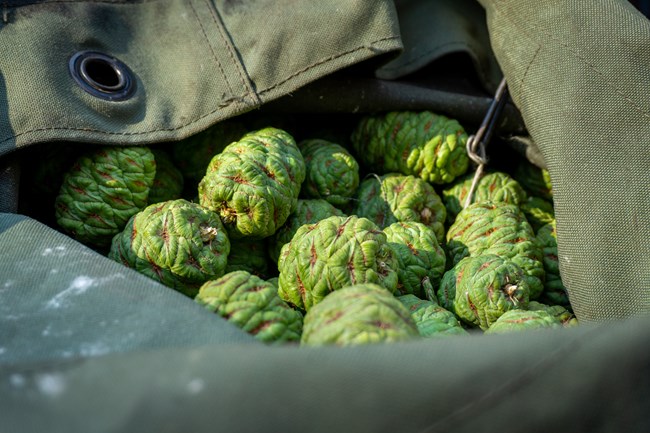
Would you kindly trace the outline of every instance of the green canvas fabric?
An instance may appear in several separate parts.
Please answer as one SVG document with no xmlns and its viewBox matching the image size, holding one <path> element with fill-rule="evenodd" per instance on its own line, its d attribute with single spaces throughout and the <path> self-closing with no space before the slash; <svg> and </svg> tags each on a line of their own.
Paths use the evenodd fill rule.
<svg viewBox="0 0 650 433">
<path fill-rule="evenodd" d="M 649 184 L 650 160 L 644 137 L 650 135 L 650 95 L 647 90 L 650 79 L 650 52 L 646 49 L 650 35 L 650 22 L 625 0 L 567 1 L 481 1 L 486 8 L 493 48 L 506 77 L 512 97 L 520 111 L 532 138 L 540 149 L 550 173 L 553 186 L 561 274 L 577 316 L 583 321 L 606 320 L 650 313 L 650 205 Z"/>
<path fill-rule="evenodd" d="M 12 214 L 0 214 L 0 364 L 18 364 L 28 362 L 52 362 L 71 358 L 92 357 L 113 353 L 152 350 L 167 347 L 195 347 L 207 344 L 256 344 L 252 337 L 196 304 L 190 299 L 88 248 L 68 237 L 32 219 Z"/>
<path fill-rule="evenodd" d="M 618 323 L 591 325 L 565 330 L 496 336 L 474 336 L 350 348 L 274 348 L 255 345 L 206 345 L 200 348 L 170 348 L 149 352 L 110 355 L 92 359 L 71 359 L 49 364 L 27 363 L 0 367 L 0 419 L 6 432 L 130 432 L 134 431 L 251 432 L 267 431 L 298 432 L 483 432 L 645 432 L 650 426 L 647 408 L 650 386 L 649 320 L 637 318 Z"/>
<path fill-rule="evenodd" d="M 394 53 L 402 47 L 393 2 L 386 0 L 355 2 L 336 0 L 327 2 L 262 0 L 251 2 L 228 0 L 147 0 L 141 1 L 69 1 L 3 2 L 3 21 L 0 25 L 0 45 L 4 48 L 0 64 L 0 89 L 5 96 L 0 104 L 0 156 L 29 143 L 63 140 L 119 144 L 146 143 L 178 139 L 194 134 L 219 121 L 252 109 L 297 89 L 311 81 L 350 65 L 388 53 Z M 134 72 L 137 90 L 131 99 L 116 102 L 99 99 L 82 90 L 70 76 L 68 62 L 76 52 L 93 49 L 117 58 Z"/>
</svg>

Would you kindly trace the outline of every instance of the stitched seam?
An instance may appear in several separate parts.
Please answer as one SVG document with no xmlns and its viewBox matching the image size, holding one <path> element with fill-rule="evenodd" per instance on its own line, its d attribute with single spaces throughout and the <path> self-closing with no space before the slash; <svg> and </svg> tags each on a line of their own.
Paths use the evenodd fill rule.
<svg viewBox="0 0 650 433">
<path fill-rule="evenodd" d="M 236 69 L 241 82 L 243 86 L 246 90 L 245 95 L 251 97 L 253 91 L 248 81 L 241 70 L 240 63 L 235 57 L 232 46 L 230 42 L 224 33 L 224 26 L 223 22 L 219 16 L 216 7 L 210 7 L 209 0 L 205 0 L 208 7 L 211 11 L 212 18 L 219 32 L 219 35 L 223 43 L 227 48 L 228 53 L 230 58 Z M 257 101 L 258 103 L 257 98 L 252 97 Z"/>
<path fill-rule="evenodd" d="M 259 91 L 258 93 L 262 94 L 271 90 L 281 85 L 306 72 L 314 67 L 353 53 L 365 49 L 372 50 L 374 49 L 370 46 L 371 45 L 380 42 L 391 40 L 399 40 L 399 36 L 392 36 L 390 37 L 382 38 L 372 42 L 368 45 L 364 45 L 320 60 L 294 73 L 283 80 L 265 89 Z"/>
<path fill-rule="evenodd" d="M 26 134 L 37 132 L 60 130 L 58 131 L 79 131 L 99 133 L 104 135 L 121 136 L 132 136 L 149 134 L 154 132 L 169 131 L 175 131 L 192 124 L 196 123 L 220 110 L 237 102 L 246 102 L 241 98 L 236 98 L 234 99 L 228 100 L 221 104 L 215 109 L 191 121 L 174 127 L 166 128 L 159 128 L 147 131 L 127 132 L 114 132 L 97 129 L 89 128 L 59 127 L 38 128 L 25 131 L 13 135 L 7 138 L 0 140 L 0 144 L 11 140 Z"/>
<path fill-rule="evenodd" d="M 569 52 L 591 70 L 600 76 L 602 80 L 632 106 L 638 112 L 645 117 L 650 118 L 650 113 L 641 106 L 635 102 L 618 88 L 613 81 L 608 80 L 606 75 L 599 70 L 584 57 L 580 55 L 577 51 L 556 37 L 546 30 L 535 25 L 531 20 L 527 20 L 526 24 L 532 28 L 543 34 L 549 39 Z M 528 35 L 521 26 L 507 15 L 503 14 L 496 3 L 494 7 L 495 12 L 496 12 L 511 23 L 516 28 L 538 44 L 541 49 L 541 42 L 534 39 Z M 519 85 L 523 86 L 523 79 Z M 528 73 L 528 67 L 526 71 Z"/>
<path fill-rule="evenodd" d="M 0 144 L 30 133 L 48 131 L 81 131 L 98 133 L 106 135 L 119 136 L 130 136 L 143 135 L 163 131 L 173 131 L 178 130 L 186 126 L 196 123 L 222 109 L 235 103 L 247 103 L 243 98 L 232 98 L 222 102 L 217 108 L 188 122 L 175 127 L 165 128 L 159 128 L 145 131 L 131 132 L 113 132 L 89 128 L 57 127 L 38 128 L 29 130 L 14 134 L 7 138 L 0 140 Z M 368 44 L 340 54 L 326 58 L 311 65 L 293 74 L 286 79 L 274 85 L 263 91 L 268 91 L 290 80 L 314 67 L 327 62 L 362 49 L 369 49 Z M 399 39 L 399 37 L 386 37 L 373 42 L 374 43 L 389 40 Z"/>
<path fill-rule="evenodd" d="M 584 334 L 579 340 L 575 338 L 571 341 L 553 351 L 547 356 L 530 365 L 514 378 L 491 390 L 474 399 L 465 405 L 441 418 L 428 426 L 423 428 L 420 433 L 435 431 L 438 428 L 447 424 L 460 416 L 467 417 L 468 413 L 480 406 L 486 408 L 493 407 L 502 401 L 512 397 L 512 393 L 517 390 L 529 385 L 538 378 L 540 371 L 552 371 L 552 366 L 565 360 L 567 356 L 575 353 L 577 348 L 585 341 L 593 341 L 592 335 L 598 336 L 597 329 L 592 329 Z M 502 399 L 499 397 L 505 394 L 507 396 Z"/>
<path fill-rule="evenodd" d="M 91 2 L 87 0 L 46 0 L 42 1 L 36 1 L 29 3 L 7 3 L 6 7 L 19 8 L 25 6 L 31 6 L 43 4 L 71 3 L 103 3 L 110 4 L 125 5 L 147 3 L 152 3 L 160 0 L 134 0 L 130 1 L 124 0 L 95 0 Z"/>
<path fill-rule="evenodd" d="M 234 94 L 224 70 L 222 67 L 221 63 L 220 63 L 212 45 L 209 40 L 204 27 L 193 4 L 193 1 L 188 1 L 189 4 L 193 12 L 197 22 L 198 22 L 205 40 L 210 48 L 210 50 L 221 74 L 228 88 L 228 90 L 231 95 Z"/>
</svg>

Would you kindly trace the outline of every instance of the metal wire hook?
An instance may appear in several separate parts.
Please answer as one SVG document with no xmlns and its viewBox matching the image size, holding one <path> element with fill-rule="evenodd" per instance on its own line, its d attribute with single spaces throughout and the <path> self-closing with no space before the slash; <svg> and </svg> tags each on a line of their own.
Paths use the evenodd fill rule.
<svg viewBox="0 0 650 433">
<path fill-rule="evenodd" d="M 493 99 L 479 128 L 476 133 L 468 138 L 466 145 L 466 150 L 470 159 L 478 165 L 472 184 L 464 205 L 466 208 L 472 201 L 474 191 L 478 182 L 484 171 L 484 166 L 488 163 L 486 152 L 486 145 L 491 139 L 496 123 L 500 117 L 507 98 L 507 85 L 504 77 L 500 83 L 496 91 Z"/>
</svg>

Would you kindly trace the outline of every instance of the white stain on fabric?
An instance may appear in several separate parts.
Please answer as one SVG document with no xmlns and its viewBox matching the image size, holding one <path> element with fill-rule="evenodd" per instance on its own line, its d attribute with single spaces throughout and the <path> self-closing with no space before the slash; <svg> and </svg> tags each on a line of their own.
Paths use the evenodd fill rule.
<svg viewBox="0 0 650 433">
<path fill-rule="evenodd" d="M 2 355 L 6 353 L 7 349 L 4 347 L 0 347 L 0 355 Z"/>
<path fill-rule="evenodd" d="M 55 309 L 63 307 L 68 303 L 72 301 L 74 297 L 86 293 L 88 289 L 99 284 L 103 284 L 112 280 L 125 278 L 124 274 L 120 273 L 117 273 L 110 276 L 99 278 L 90 278 L 92 277 L 82 275 L 77 277 L 70 283 L 69 287 L 59 293 L 47 302 L 45 306 L 46 309 Z"/>
<path fill-rule="evenodd" d="M 13 374 L 9 377 L 9 381 L 11 385 L 17 388 L 21 388 L 26 384 L 26 380 L 24 376 L 20 374 Z"/>
<path fill-rule="evenodd" d="M 46 308 L 50 309 L 54 309 L 62 307 L 70 297 L 73 297 L 84 293 L 95 283 L 94 279 L 87 276 L 78 276 L 73 280 L 68 288 L 59 293 L 46 303 Z"/>
<path fill-rule="evenodd" d="M 201 392 L 205 388 L 205 384 L 203 380 L 199 378 L 195 378 L 190 381 L 187 385 L 187 389 L 190 394 L 197 394 Z"/>
<path fill-rule="evenodd" d="M 92 357 L 104 355 L 110 353 L 111 350 L 109 346 L 104 343 L 100 342 L 93 343 L 83 343 L 80 348 L 80 355 L 84 357 Z"/>
<path fill-rule="evenodd" d="M 7 280 L 2 284 L 3 289 L 7 289 L 15 285 L 15 281 L 13 280 Z"/>
<path fill-rule="evenodd" d="M 40 254 L 43 256 L 48 256 L 52 255 L 61 256 L 65 254 L 66 248 L 63 246 L 56 246 L 58 247 L 50 248 L 45 248 L 45 250 Z"/>
<path fill-rule="evenodd" d="M 40 392 L 48 396 L 55 397 L 60 395 L 64 392 L 66 388 L 66 384 L 63 376 L 59 374 L 55 373 L 50 373 L 46 374 L 41 374 L 36 377 L 36 385 Z"/>
</svg>

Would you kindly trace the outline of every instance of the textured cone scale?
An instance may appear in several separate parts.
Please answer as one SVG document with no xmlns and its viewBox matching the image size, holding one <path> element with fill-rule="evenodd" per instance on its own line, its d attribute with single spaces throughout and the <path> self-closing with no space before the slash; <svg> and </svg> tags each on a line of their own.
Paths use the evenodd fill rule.
<svg viewBox="0 0 650 433">
<path fill-rule="evenodd" d="M 542 197 L 547 200 L 552 200 L 553 198 L 552 186 L 548 170 L 540 168 L 531 163 L 526 160 L 524 160 L 516 165 L 513 176 L 530 195 Z"/>
<path fill-rule="evenodd" d="M 276 344 L 295 341 L 299 341 L 302 332 L 303 318 L 302 313 L 291 308 L 277 296 L 277 289 L 273 284 L 245 271 L 235 271 L 227 274 L 217 279 L 206 282 L 201 287 L 196 297 L 195 301 L 209 310 L 218 314 L 263 342 Z"/>
<path fill-rule="evenodd" d="M 421 299 L 413 295 L 400 295 L 398 299 L 404 306 L 408 308 L 415 322 L 421 336 L 426 337 L 442 337 L 458 335 L 467 335 L 468 333 L 461 325 L 454 314 L 446 309 L 431 301 Z"/>
<path fill-rule="evenodd" d="M 524 203 L 520 204 L 520 208 L 533 229 L 536 234 L 542 226 L 555 220 L 553 203 L 540 197 L 533 196 L 529 196 L 527 200 Z"/>
<path fill-rule="evenodd" d="M 114 237 L 108 257 L 185 294 L 191 297 L 195 296 L 199 288 L 205 281 L 222 276 L 225 272 L 227 257 L 230 250 L 230 242 L 217 214 L 198 205 L 181 199 L 150 205 L 130 219 L 124 231 Z"/>
<path fill-rule="evenodd" d="M 419 337 L 416 325 L 408 310 L 390 292 L 375 284 L 360 284 L 343 288 L 329 295 L 320 303 L 312 308 L 305 316 L 301 344 L 312 346 L 327 345 L 333 345 L 344 346 L 375 343 L 383 343 L 407 340 Z"/>
<path fill-rule="evenodd" d="M 232 238 L 248 237 L 258 239 L 266 238 L 274 234 L 277 229 L 282 226 L 296 207 L 301 184 L 305 177 L 305 167 L 303 158 L 293 138 L 283 130 L 272 128 L 267 128 L 247 134 L 240 140 L 227 146 L 223 151 L 212 159 L 198 188 L 200 204 L 205 207 L 218 213 Z"/>
<path fill-rule="evenodd" d="M 403 174 L 416 176 L 434 184 L 443 184 L 452 182 L 455 178 L 464 174 L 468 169 L 469 161 L 466 151 L 467 134 L 457 121 L 428 111 L 416 112 L 390 112 L 384 115 L 364 117 L 353 132 L 351 138 L 353 148 L 357 156 L 368 169 L 380 173 L 398 172 Z"/>
<path fill-rule="evenodd" d="M 212 158 L 223 151 L 226 146 L 240 139 L 246 132 L 244 125 L 240 122 L 236 120 L 225 120 L 199 133 L 185 139 L 177 142 L 172 145 L 171 153 L 174 163 L 179 169 L 188 182 L 196 186 L 206 173 L 207 166 Z"/>
<path fill-rule="evenodd" d="M 451 267 L 465 257 L 486 254 L 495 254 L 511 260 L 522 268 L 528 281 L 531 292 L 531 299 L 535 299 L 540 296 L 544 288 L 545 273 L 542 261 L 542 251 L 536 239 L 532 228 L 518 206 L 501 202 L 478 202 L 471 205 L 461 211 L 447 232 L 447 249 Z"/>
<path fill-rule="evenodd" d="M 486 330 L 485 334 L 495 334 L 506 333 L 539 329 L 547 329 L 562 328 L 561 322 L 551 314 L 543 310 L 532 311 L 528 310 L 512 310 L 506 312 L 502 315 Z"/>
<path fill-rule="evenodd" d="M 446 215 L 446 210 L 439 196 L 431 185 L 419 178 L 395 173 L 391 173 L 380 177 L 376 176 L 370 176 L 361 183 L 357 193 L 356 205 L 353 211 L 355 215 L 370 219 L 382 229 L 396 222 L 420 222 L 432 228 L 436 234 L 439 243 L 444 242 L 444 227 Z"/>
<path fill-rule="evenodd" d="M 543 255 L 543 263 L 546 275 L 544 290 L 541 300 L 547 303 L 566 306 L 570 305 L 567 291 L 561 278 L 559 266 L 557 243 L 556 224 L 554 219 L 553 221 L 543 226 L 538 230 L 536 240 L 542 249 Z"/>
<path fill-rule="evenodd" d="M 438 286 L 445 269 L 446 259 L 445 253 L 439 245 L 434 231 L 429 227 L 421 223 L 403 223 L 399 222 L 390 225 L 383 230 L 387 237 L 388 242 L 395 252 L 398 260 L 398 279 L 397 294 L 411 294 L 424 298 L 426 288 L 431 289 Z"/>
<path fill-rule="evenodd" d="M 526 309 L 528 305 L 530 289 L 526 278 L 521 268 L 511 261 L 495 255 L 481 255 L 474 257 L 467 257 L 463 259 L 444 275 L 438 291 L 438 301 L 441 306 L 451 311 L 465 323 L 485 330 L 501 316 L 504 312 L 515 309 Z"/>
<path fill-rule="evenodd" d="M 151 151 L 154 153 L 156 164 L 156 174 L 151 188 L 149 193 L 148 204 L 152 204 L 181 198 L 182 190 L 183 192 L 184 181 L 182 173 L 176 167 L 167 153 L 161 149 L 155 149 Z"/>
<path fill-rule="evenodd" d="M 298 144 L 305 161 L 306 169 L 306 177 L 302 187 L 302 194 L 308 198 L 321 198 L 338 207 L 345 207 L 355 194 L 359 184 L 359 165 L 353 156 L 341 145 L 320 139 L 309 139 Z"/>
<path fill-rule="evenodd" d="M 291 241 L 296 232 L 302 225 L 315 223 L 331 216 L 344 216 L 343 212 L 328 202 L 323 199 L 299 199 L 296 210 L 291 214 L 283 226 L 279 228 L 273 236 L 268 239 L 270 259 L 277 263 L 283 246 Z"/>
<path fill-rule="evenodd" d="M 58 195 L 55 202 L 55 213 L 57 222 L 66 232 L 79 241 L 92 246 L 103 247 L 110 245 L 112 237 L 123 229 L 130 217 L 141 210 L 147 205 L 149 192 L 155 177 L 156 165 L 153 153 L 146 147 L 101 147 L 79 157 L 65 175 Z"/>
<path fill-rule="evenodd" d="M 386 236 L 375 224 L 366 218 L 331 216 L 316 223 L 301 226 L 290 242 L 283 247 L 278 264 L 279 274 L 279 293 L 281 298 L 300 309 L 307 310 L 318 303 L 330 293 L 347 286 L 366 283 L 378 284 L 393 293 L 396 289 L 398 280 L 397 269 L 398 263 L 394 252 L 388 243 Z"/>
<path fill-rule="evenodd" d="M 518 205 L 525 202 L 527 194 L 518 182 L 507 174 L 502 172 L 490 172 L 482 176 L 479 180 L 473 194 L 472 203 L 482 201 L 503 202 Z M 449 188 L 443 190 L 442 196 L 447 212 L 447 218 L 449 223 L 453 223 L 456 216 L 463 208 L 470 191 L 474 177 L 473 173 L 463 177 L 457 181 Z"/>
<path fill-rule="evenodd" d="M 564 327 L 572 327 L 578 325 L 578 321 L 573 313 L 563 306 L 559 305 L 549 305 L 534 301 L 530 301 L 528 308 L 528 310 L 535 311 L 542 310 L 547 312 L 560 321 Z"/>
<path fill-rule="evenodd" d="M 272 269 L 269 256 L 267 252 L 267 246 L 265 240 L 252 240 L 244 238 L 245 239 L 234 239 L 230 240 L 230 252 L 227 259 L 226 273 L 243 270 L 264 279 L 270 276 Z"/>
</svg>

